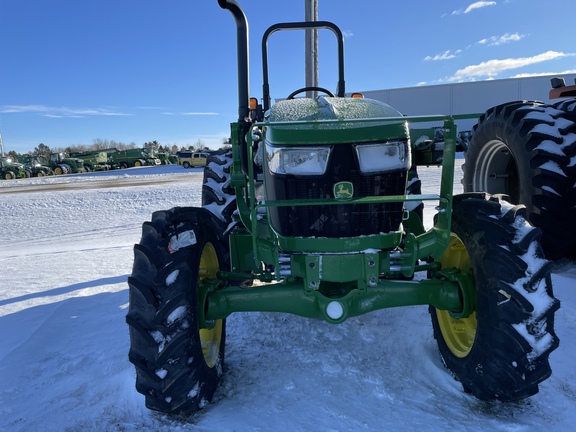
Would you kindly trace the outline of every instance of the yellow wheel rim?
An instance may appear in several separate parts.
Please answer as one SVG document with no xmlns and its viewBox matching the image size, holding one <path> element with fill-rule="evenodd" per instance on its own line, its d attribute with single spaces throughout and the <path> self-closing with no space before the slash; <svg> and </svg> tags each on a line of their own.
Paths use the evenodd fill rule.
<svg viewBox="0 0 576 432">
<path fill-rule="evenodd" d="M 445 342 L 450 350 L 456 357 L 463 358 L 468 355 L 474 343 L 477 325 L 476 313 L 474 312 L 466 318 L 454 319 L 448 311 L 438 310 L 436 312 L 440 329 Z M 470 272 L 472 268 L 471 259 L 464 245 L 459 237 L 455 234 L 451 233 L 450 241 L 447 249 L 440 261 L 442 264 L 442 268 L 456 268 L 466 273 Z"/>
<path fill-rule="evenodd" d="M 222 320 L 217 320 L 214 327 L 210 329 L 200 329 L 199 332 L 202 350 L 206 364 L 210 367 L 214 367 L 218 359 L 222 335 L 222 328 L 223 324 Z M 207 243 L 204 247 L 200 258 L 199 275 L 199 284 L 206 278 L 215 278 L 219 269 L 218 259 L 215 248 L 211 243 Z"/>
</svg>

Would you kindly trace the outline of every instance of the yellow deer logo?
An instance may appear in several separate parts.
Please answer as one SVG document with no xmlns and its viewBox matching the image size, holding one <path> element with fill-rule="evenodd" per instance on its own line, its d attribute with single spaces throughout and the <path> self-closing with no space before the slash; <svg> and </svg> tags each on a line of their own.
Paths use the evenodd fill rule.
<svg viewBox="0 0 576 432">
<path fill-rule="evenodd" d="M 352 199 L 354 191 L 353 183 L 346 181 L 335 183 L 333 187 L 333 192 L 335 199 L 340 200 L 347 200 Z"/>
</svg>

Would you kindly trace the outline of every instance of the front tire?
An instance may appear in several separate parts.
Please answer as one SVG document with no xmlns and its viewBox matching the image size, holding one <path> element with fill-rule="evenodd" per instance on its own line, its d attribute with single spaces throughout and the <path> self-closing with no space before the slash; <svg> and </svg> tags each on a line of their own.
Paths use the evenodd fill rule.
<svg viewBox="0 0 576 432">
<path fill-rule="evenodd" d="M 211 214 L 199 208 L 176 208 L 167 211 L 154 213 L 151 221 L 143 224 L 141 243 L 134 247 L 135 258 L 132 275 L 129 279 L 130 305 L 126 320 L 130 329 L 130 349 L 129 358 L 136 368 L 136 389 L 146 397 L 146 406 L 151 409 L 167 413 L 195 412 L 211 401 L 221 377 L 225 351 L 225 320 L 219 320 L 209 323 L 202 319 L 206 289 L 203 283 L 206 279 L 215 279 L 221 266 L 225 266 L 218 236 L 218 228 Z"/>
<path fill-rule="evenodd" d="M 554 331 L 554 314 L 560 303 L 553 297 L 551 279 L 551 263 L 544 259 L 539 240 L 541 231 L 526 223 L 523 206 L 513 206 L 497 196 L 479 193 L 458 195 L 454 199 L 451 237 L 449 246 L 440 261 L 443 269 L 455 268 L 466 274 L 472 275 L 476 292 L 475 311 L 467 317 L 457 319 L 449 312 L 430 307 L 434 336 L 445 364 L 466 391 L 483 400 L 515 401 L 538 393 L 538 384 L 552 375 L 547 356 L 560 345 Z"/>
<path fill-rule="evenodd" d="M 542 246 L 548 259 L 558 259 L 569 255 L 576 247 L 576 226 L 573 222 L 576 217 L 576 198 L 575 194 L 576 170 L 574 163 L 576 156 L 576 125 L 562 110 L 537 102 L 520 101 L 505 104 L 492 108 L 482 115 L 474 129 L 463 168 L 463 180 L 464 192 L 487 192 L 493 194 L 499 193 L 508 195 L 513 203 L 526 205 L 528 222 L 542 229 Z"/>
</svg>

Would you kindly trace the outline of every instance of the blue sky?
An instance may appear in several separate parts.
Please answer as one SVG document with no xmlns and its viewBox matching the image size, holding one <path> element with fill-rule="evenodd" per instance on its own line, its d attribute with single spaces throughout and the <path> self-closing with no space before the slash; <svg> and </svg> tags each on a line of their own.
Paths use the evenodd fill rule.
<svg viewBox="0 0 576 432">
<path fill-rule="evenodd" d="M 237 98 L 235 28 L 231 14 L 219 8 L 216 0 L 0 0 L 0 127 L 6 151 L 28 152 L 41 142 L 53 148 L 92 143 L 95 138 L 139 144 L 157 139 L 161 144 L 193 145 L 199 140 L 215 149 L 229 133 L 229 123 L 237 118 Z M 336 22 L 345 34 L 346 80 L 348 92 L 533 75 L 576 72 L 575 0 L 549 0 L 447 1 L 319 0 L 319 19 Z M 239 0 L 249 20 L 251 39 L 251 95 L 261 97 L 261 34 L 275 22 L 304 20 L 304 0 Z M 299 32 L 274 33 L 269 43 L 271 97 L 283 98 L 295 89 L 304 86 L 304 35 Z M 336 84 L 336 53 L 331 32 L 321 30 L 319 84 L 334 91 Z"/>
</svg>

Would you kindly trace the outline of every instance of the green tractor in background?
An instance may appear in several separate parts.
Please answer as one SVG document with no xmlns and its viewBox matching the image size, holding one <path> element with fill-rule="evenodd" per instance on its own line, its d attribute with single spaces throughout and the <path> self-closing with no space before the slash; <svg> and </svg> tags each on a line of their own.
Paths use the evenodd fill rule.
<svg viewBox="0 0 576 432">
<path fill-rule="evenodd" d="M 57 153 L 51 153 L 49 162 L 52 169 L 55 175 L 60 175 L 80 173 L 85 172 L 84 163 L 82 159 L 71 157 L 66 153 L 62 152 Z"/>
<path fill-rule="evenodd" d="M 147 408 L 168 413 L 195 412 L 212 399 L 223 373 L 227 317 L 236 312 L 264 311 L 288 313 L 338 324 L 352 317 L 391 307 L 428 304 L 434 335 L 445 364 L 466 391 L 483 400 L 515 401 L 537 393 L 539 384 L 550 376 L 549 354 L 559 346 L 553 319 L 560 302 L 553 297 L 550 262 L 543 258 L 539 230 L 527 223 L 524 206 L 509 203 L 506 196 L 477 192 L 453 196 L 454 165 L 457 131 L 451 116 L 406 117 L 390 106 L 374 100 L 346 97 L 345 89 L 342 33 L 337 26 L 326 21 L 276 24 L 263 35 L 263 106 L 249 99 L 248 54 L 248 25 L 244 13 L 235 0 L 219 0 L 219 5 L 233 14 L 238 32 L 239 119 L 231 124 L 232 150 L 211 155 L 204 172 L 201 207 L 178 207 L 154 213 L 143 225 L 140 243 L 135 246 L 133 270 L 129 280 L 130 303 L 126 319 L 130 329 L 130 360 L 136 368 L 136 389 L 145 396 Z M 335 94 L 322 87 L 300 88 L 271 106 L 267 59 L 267 38 L 279 30 L 327 29 L 335 34 L 338 46 L 338 84 Z M 421 122 L 436 122 L 443 132 L 442 158 L 438 162 L 431 145 L 414 146 L 409 130 Z M 422 195 L 416 165 L 442 165 L 441 184 L 438 193 Z M 422 202 L 437 206 L 432 228 L 424 228 Z M 295 96 L 313 90 L 323 94 L 313 98 Z"/>
<path fill-rule="evenodd" d="M 30 177 L 25 168 L 23 164 L 15 161 L 10 157 L 4 157 L 4 156 L 0 158 L 0 175 L 2 179 L 9 180 L 14 179 L 25 178 Z"/>
<path fill-rule="evenodd" d="M 23 155 L 18 157 L 19 162 L 23 164 L 28 174 L 26 175 L 29 177 L 40 177 L 52 175 L 54 174 L 52 168 L 46 164 L 47 162 L 44 157 L 39 156 L 27 155 Z"/>
</svg>

